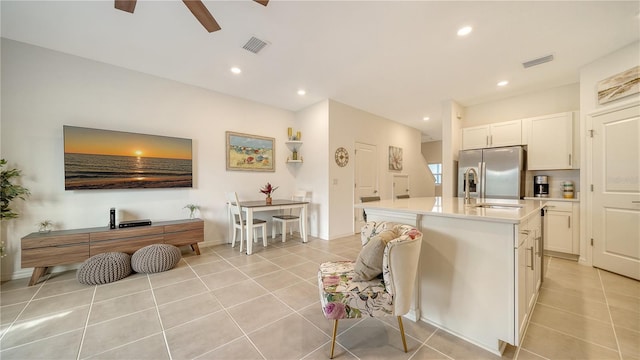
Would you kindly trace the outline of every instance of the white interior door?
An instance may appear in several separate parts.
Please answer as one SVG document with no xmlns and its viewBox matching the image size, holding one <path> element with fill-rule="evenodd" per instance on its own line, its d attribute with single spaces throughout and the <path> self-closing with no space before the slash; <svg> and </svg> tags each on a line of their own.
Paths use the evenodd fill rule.
<svg viewBox="0 0 640 360">
<path fill-rule="evenodd" d="M 640 105 L 591 117 L 594 132 L 592 146 L 592 178 L 593 188 L 591 214 L 592 214 L 593 262 L 594 266 L 640 280 L 640 110 Z"/>
<path fill-rule="evenodd" d="M 378 189 L 377 153 L 376 146 L 362 143 L 356 143 L 354 160 L 355 164 L 355 176 L 354 195 L 355 193 L 354 203 L 359 203 L 361 197 L 368 196 L 379 196 Z M 359 232 L 364 224 L 363 214 L 361 209 L 354 209 L 354 232 Z"/>
<path fill-rule="evenodd" d="M 409 195 L 409 174 L 394 174 L 393 177 L 392 194 L 392 198 L 395 198 L 400 195 Z"/>
</svg>

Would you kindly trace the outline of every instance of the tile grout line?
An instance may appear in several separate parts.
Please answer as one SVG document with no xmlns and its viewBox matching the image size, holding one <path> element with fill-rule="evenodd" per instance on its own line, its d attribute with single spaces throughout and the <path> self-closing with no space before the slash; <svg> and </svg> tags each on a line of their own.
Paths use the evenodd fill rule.
<svg viewBox="0 0 640 360">
<path fill-rule="evenodd" d="M 91 315 L 91 311 L 93 307 L 95 297 L 97 290 L 97 285 L 94 285 L 94 290 L 93 292 L 91 301 L 89 305 L 89 308 L 83 329 L 83 330 L 80 342 L 76 359 L 79 360 L 81 355 L 88 326 L 88 323 Z"/>
<path fill-rule="evenodd" d="M 166 349 L 169 357 L 169 360 L 173 359 L 166 334 L 165 328 L 161 317 L 158 304 L 153 287 L 150 276 L 147 274 L 147 279 L 150 287 L 152 298 L 154 303 L 157 316 L 160 323 L 161 330 Z M 188 267 L 193 271 L 190 266 Z"/>
<path fill-rule="evenodd" d="M 572 338 L 591 345 L 596 346 L 600 348 L 605 349 L 619 353 L 620 352 L 616 349 L 612 348 L 586 340 L 566 332 L 558 330 L 540 323 L 534 323 L 535 325 L 552 331 Z"/>
<path fill-rule="evenodd" d="M 208 354 L 217 349 L 223 346 L 230 344 L 238 339 L 242 337 L 246 338 L 249 343 L 251 344 L 261 357 L 265 360 L 267 359 L 264 355 L 241 327 L 229 312 L 222 302 L 213 294 L 211 289 L 207 285 L 201 278 L 199 274 L 193 270 L 190 264 L 186 263 L 200 281 L 211 294 L 220 304 L 223 309 L 220 311 L 224 311 L 228 317 L 233 322 L 243 335 L 244 336 L 239 337 L 217 347 L 216 348 L 199 355 L 194 358 L 199 358 L 206 354 Z M 214 253 L 222 258 L 226 262 L 231 266 L 235 268 L 236 267 L 225 258 L 219 255 L 214 250 Z"/>
<path fill-rule="evenodd" d="M 37 294 L 41 291 L 42 287 L 47 280 L 44 281 L 38 288 L 31 297 L 26 303 L 22 310 L 20 311 L 16 317 L 2 334 L 0 337 L 0 342 L 5 337 L 8 332 L 12 329 L 17 321 L 34 299 Z"/>
<path fill-rule="evenodd" d="M 619 359 L 622 360 L 622 353 L 620 345 L 614 323 L 608 299 L 606 290 L 605 289 L 602 277 L 599 269 L 596 269 L 605 300 L 607 311 L 611 324 L 611 326 L 616 343 Z"/>
<path fill-rule="evenodd" d="M 440 330 L 436 327 L 434 332 L 425 339 L 421 344 L 421 345 L 415 353 L 411 355 L 408 360 L 410 360 L 417 354 L 418 350 L 424 347 L 427 347 L 450 359 L 454 360 L 454 359 L 446 354 L 443 353 L 437 349 L 428 345 L 427 342 Z"/>
<path fill-rule="evenodd" d="M 241 272 L 246 276 L 248 276 L 251 281 L 260 287 L 267 291 L 267 294 L 262 295 L 250 300 L 243 302 L 246 303 L 248 302 L 264 296 L 270 295 L 285 306 L 292 310 L 294 314 L 298 315 L 304 320 L 313 326 L 326 336 L 328 335 L 305 317 L 297 310 L 285 303 L 277 296 L 273 292 L 262 285 L 255 280 L 255 276 L 250 276 L 237 266 L 233 264 L 230 264 L 237 270 Z M 292 315 L 292 313 L 290 313 L 280 318 L 270 322 L 258 328 L 254 329 L 251 333 L 258 331 L 270 325 L 286 318 Z M 278 267 L 282 270 L 288 271 L 288 270 L 266 258 L 262 257 L 264 261 L 266 261 Z M 355 357 L 358 358 L 358 357 L 346 348 L 336 340 L 336 342 L 348 352 Z M 355 323 L 351 326 L 344 330 L 342 333 L 346 332 L 354 326 L 358 324 L 362 320 Z M 312 353 L 318 349 L 314 349 L 314 350 L 307 354 L 303 356 L 303 358 L 308 356 Z M 258 347 L 249 339 L 256 349 Z M 305 309 L 309 306 L 311 306 L 314 304 L 311 304 L 302 308 Z M 309 260 L 303 257 L 307 262 L 311 262 Z M 327 255 L 333 255 L 335 254 L 327 253 Z M 275 271 L 268 273 L 269 274 L 274 273 Z M 237 304 L 233 307 L 240 305 L 242 304 Z M 332 339 L 329 335 L 329 341 Z M 306 281 L 306 278 L 301 280 Z M 260 276 L 268 275 L 264 274 Z M 325 342 L 321 347 L 325 345 Z M 257 254 L 251 254 L 254 255 L 259 255 Z M 236 323 L 236 325 L 240 325 Z M 300 276 L 297 277 L 301 278 Z M 299 256 L 299 255 L 293 254 Z M 223 306 L 226 309 L 227 308 Z"/>
</svg>

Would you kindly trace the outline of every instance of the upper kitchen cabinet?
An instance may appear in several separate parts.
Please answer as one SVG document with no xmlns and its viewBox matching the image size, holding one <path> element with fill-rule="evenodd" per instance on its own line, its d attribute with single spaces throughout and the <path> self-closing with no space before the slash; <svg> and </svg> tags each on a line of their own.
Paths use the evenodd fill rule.
<svg viewBox="0 0 640 360">
<path fill-rule="evenodd" d="M 518 145 L 522 144 L 521 120 L 510 121 L 465 128 L 462 129 L 462 150 Z"/>
<path fill-rule="evenodd" d="M 579 144 L 577 116 L 577 112 L 567 112 L 526 119 L 522 120 L 525 141 L 528 146 L 527 151 L 527 170 L 579 169 Z"/>
</svg>

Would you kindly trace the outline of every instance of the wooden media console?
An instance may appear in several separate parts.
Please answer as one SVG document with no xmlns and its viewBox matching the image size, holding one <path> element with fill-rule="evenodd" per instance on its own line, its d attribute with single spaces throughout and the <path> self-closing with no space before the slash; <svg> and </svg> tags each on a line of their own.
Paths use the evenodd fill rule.
<svg viewBox="0 0 640 360">
<path fill-rule="evenodd" d="M 32 233 L 21 239 L 21 268 L 35 267 L 29 285 L 34 285 L 46 272 L 48 267 L 82 262 L 92 256 L 103 252 L 124 252 L 130 254 L 147 245 L 162 243 L 178 246 L 190 245 L 197 255 L 200 255 L 198 243 L 204 241 L 204 221 L 200 219 L 181 220 L 157 222 L 148 226 L 112 229 L 103 227 Z"/>
</svg>

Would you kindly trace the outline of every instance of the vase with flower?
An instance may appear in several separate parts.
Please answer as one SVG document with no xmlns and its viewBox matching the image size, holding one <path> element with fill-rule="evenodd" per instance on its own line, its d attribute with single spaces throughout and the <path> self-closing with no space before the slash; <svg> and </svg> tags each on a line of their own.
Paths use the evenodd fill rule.
<svg viewBox="0 0 640 360">
<path fill-rule="evenodd" d="M 266 204 L 270 205 L 271 203 L 272 205 L 272 201 L 271 194 L 279 187 L 273 187 L 269 182 L 259 190 L 261 192 L 267 196 L 266 199 Z"/>
</svg>

